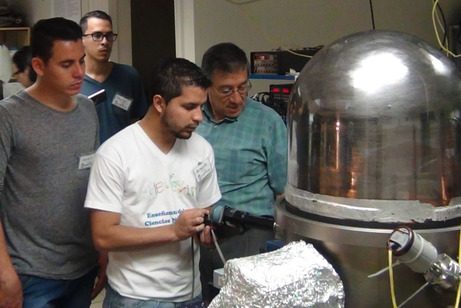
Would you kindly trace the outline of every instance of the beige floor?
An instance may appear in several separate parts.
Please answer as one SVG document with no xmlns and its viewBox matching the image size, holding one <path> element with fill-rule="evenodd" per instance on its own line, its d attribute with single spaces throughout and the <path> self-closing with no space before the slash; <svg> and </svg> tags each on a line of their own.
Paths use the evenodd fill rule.
<svg viewBox="0 0 461 308">
<path fill-rule="evenodd" d="M 105 290 L 103 290 L 98 296 L 98 297 L 94 299 L 90 307 L 91 308 L 102 308 L 102 304 L 105 294 Z"/>
</svg>

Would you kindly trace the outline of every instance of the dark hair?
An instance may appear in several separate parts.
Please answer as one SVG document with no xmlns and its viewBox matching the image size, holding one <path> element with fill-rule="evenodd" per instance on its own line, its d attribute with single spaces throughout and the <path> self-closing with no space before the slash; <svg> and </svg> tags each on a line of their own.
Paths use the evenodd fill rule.
<svg viewBox="0 0 461 308">
<path fill-rule="evenodd" d="M 170 58 L 159 61 L 152 78 L 151 97 L 158 94 L 162 96 L 167 103 L 172 99 L 181 95 L 183 86 L 195 86 L 206 89 L 211 85 L 211 81 L 205 76 L 200 68 L 195 64 L 183 58 Z"/>
<path fill-rule="evenodd" d="M 70 41 L 77 41 L 82 38 L 82 31 L 80 27 L 76 22 L 60 17 L 54 17 L 56 18 L 43 19 L 39 20 L 32 28 L 31 33 L 31 45 L 32 57 L 40 57 L 46 64 L 52 56 L 52 51 L 53 45 L 55 40 Z"/>
<path fill-rule="evenodd" d="M 88 13 L 84 14 L 80 20 L 79 24 L 82 29 L 83 33 L 84 32 L 87 30 L 88 23 L 88 19 L 91 18 L 96 18 L 106 20 L 108 20 L 112 27 L 112 20 L 110 16 L 106 12 L 99 10 L 93 10 L 95 11 L 86 12 Z"/>
<path fill-rule="evenodd" d="M 29 79 L 32 83 L 36 81 L 37 76 L 31 65 L 32 54 L 30 46 L 24 46 L 16 52 L 14 54 L 12 58 L 13 63 L 15 64 L 18 69 L 18 72 L 23 72 L 28 68 L 29 68 L 28 77 Z"/>
<path fill-rule="evenodd" d="M 240 48 L 234 44 L 229 42 L 217 44 L 211 47 L 205 52 L 202 58 L 202 69 L 206 76 L 211 80 L 213 74 L 215 70 L 219 70 L 226 73 L 232 73 L 244 69 L 249 73 L 249 64 L 245 52 Z"/>
</svg>

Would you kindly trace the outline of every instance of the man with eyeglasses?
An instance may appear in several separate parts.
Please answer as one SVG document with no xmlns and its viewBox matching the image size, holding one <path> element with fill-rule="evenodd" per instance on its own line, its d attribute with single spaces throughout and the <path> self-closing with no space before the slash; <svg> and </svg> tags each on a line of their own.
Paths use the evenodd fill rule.
<svg viewBox="0 0 461 308">
<path fill-rule="evenodd" d="M 33 84 L 36 80 L 37 76 L 35 72 L 31 66 L 31 60 L 32 58 L 30 46 L 24 46 L 16 52 L 12 57 L 13 65 L 13 75 L 20 84 L 25 88 L 27 88 Z"/>
<path fill-rule="evenodd" d="M 101 143 L 116 133 L 144 116 L 148 107 L 147 100 L 140 76 L 134 67 L 117 63 L 110 61 L 111 52 L 114 41 L 117 39 L 117 34 L 113 32 L 111 18 L 107 13 L 97 10 L 86 13 L 79 22 L 83 32 L 83 41 L 85 48 L 86 56 L 85 60 L 86 64 L 86 68 L 84 82 L 82 86 L 81 93 L 89 96 L 102 90 L 105 90 L 95 102 L 100 124 L 100 135 Z"/>
<path fill-rule="evenodd" d="M 211 47 L 204 54 L 202 60 L 202 70 L 213 83 L 208 90 L 208 100 L 203 109 L 203 120 L 196 131 L 212 145 L 215 153 L 215 162 L 222 198 L 217 204 L 248 212 L 254 216 L 273 215 L 273 206 L 276 196 L 283 194 L 286 182 L 287 154 L 287 144 L 286 127 L 282 119 L 275 111 L 247 97 L 251 86 L 249 79 L 249 65 L 245 52 L 233 43 L 222 43 Z M 244 232 L 228 238 L 220 245 L 223 255 L 227 259 L 257 254 L 265 247 L 267 241 L 273 238 L 272 231 L 251 227 Z M 208 251 L 202 248 L 200 266 L 204 300 L 211 301 L 214 291 L 210 286 L 213 280 L 213 270 L 222 267 L 223 263 L 216 251 Z"/>
</svg>

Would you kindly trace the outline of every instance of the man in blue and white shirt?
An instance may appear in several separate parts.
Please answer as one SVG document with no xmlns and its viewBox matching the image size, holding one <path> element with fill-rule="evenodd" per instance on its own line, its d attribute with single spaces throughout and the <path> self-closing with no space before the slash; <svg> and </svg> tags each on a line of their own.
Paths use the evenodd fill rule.
<svg viewBox="0 0 461 308">
<path fill-rule="evenodd" d="M 247 97 L 250 88 L 248 60 L 244 51 L 232 43 L 222 43 L 211 47 L 205 53 L 202 60 L 202 70 L 213 83 L 208 90 L 208 101 L 203 107 L 203 120 L 196 131 L 211 144 L 215 153 L 215 162 L 222 198 L 217 204 L 248 212 L 252 215 L 273 215 L 273 206 L 276 196 L 283 194 L 286 182 L 287 164 L 287 138 L 286 127 L 281 117 L 272 109 Z M 226 259 L 257 254 L 273 236 L 271 230 L 252 228 L 242 234 L 229 238 L 220 245 Z M 203 296 L 205 300 L 211 300 L 211 295 L 207 293 L 207 286 L 212 280 L 213 270 L 224 266 L 216 252 L 202 250 L 201 266 Z"/>
</svg>

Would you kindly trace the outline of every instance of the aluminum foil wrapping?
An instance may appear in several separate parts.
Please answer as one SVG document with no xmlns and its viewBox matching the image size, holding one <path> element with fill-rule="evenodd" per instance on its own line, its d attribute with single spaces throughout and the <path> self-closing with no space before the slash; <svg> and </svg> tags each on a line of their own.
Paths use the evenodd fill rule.
<svg viewBox="0 0 461 308">
<path fill-rule="evenodd" d="M 210 304 L 208 308 L 249 307 L 313 307 L 317 308 L 324 307 L 344 307 L 345 295 L 342 281 L 330 263 L 310 244 L 301 241 L 290 243 L 278 250 L 253 256 L 228 260 L 224 267 L 224 284 L 219 293 Z"/>
</svg>

